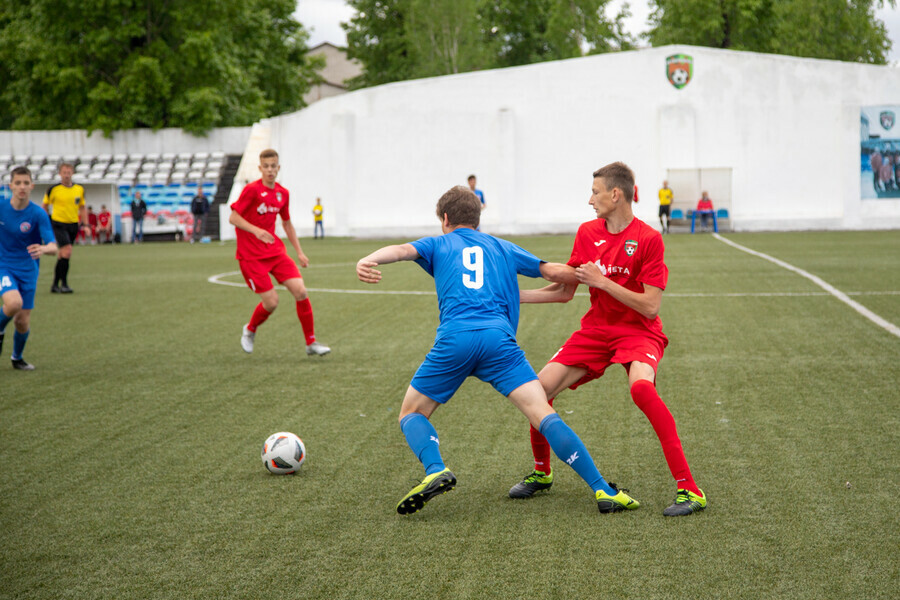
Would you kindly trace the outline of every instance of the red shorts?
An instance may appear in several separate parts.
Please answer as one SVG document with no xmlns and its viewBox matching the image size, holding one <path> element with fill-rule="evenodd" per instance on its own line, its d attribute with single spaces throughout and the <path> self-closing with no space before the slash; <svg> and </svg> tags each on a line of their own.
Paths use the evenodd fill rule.
<svg viewBox="0 0 900 600">
<path fill-rule="evenodd" d="M 649 364 L 656 372 L 668 340 L 664 338 L 660 339 L 646 333 L 628 333 L 620 331 L 613 332 L 601 329 L 582 329 L 573 333 L 563 346 L 548 362 L 554 362 L 569 366 L 587 369 L 587 374 L 569 388 L 574 389 L 602 375 L 610 364 L 628 364 L 635 361 Z"/>
<path fill-rule="evenodd" d="M 292 278 L 302 278 L 296 263 L 285 254 L 268 258 L 253 260 L 239 260 L 240 270 L 249 288 L 256 293 L 262 293 L 272 290 L 274 286 L 269 276 L 270 272 L 280 284 Z"/>
</svg>

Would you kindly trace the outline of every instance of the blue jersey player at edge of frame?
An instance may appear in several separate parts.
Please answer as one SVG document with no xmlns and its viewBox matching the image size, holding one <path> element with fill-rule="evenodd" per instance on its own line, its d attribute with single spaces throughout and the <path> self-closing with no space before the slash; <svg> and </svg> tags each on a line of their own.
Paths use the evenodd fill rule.
<svg viewBox="0 0 900 600">
<path fill-rule="evenodd" d="M 418 512 L 431 498 L 449 491 L 456 485 L 456 476 L 445 466 L 440 452 L 438 434 L 429 419 L 436 408 L 449 400 L 467 377 L 472 375 L 490 384 L 513 403 L 548 440 L 555 454 L 573 468 L 592 488 L 599 510 L 605 513 L 637 508 L 640 503 L 604 480 L 581 440 L 551 407 L 536 375 L 515 339 L 520 301 L 517 274 L 568 284 L 575 283 L 574 269 L 566 265 L 544 262 L 514 244 L 476 231 L 480 221 L 481 202 L 466 186 L 453 187 L 438 200 L 436 213 L 442 224 L 443 235 L 425 238 L 406 244 L 386 246 L 361 259 L 357 264 L 357 276 L 363 283 L 378 283 L 382 276 L 375 266 L 413 259 L 434 277 L 440 313 L 440 321 L 434 345 L 415 374 L 403 400 L 399 416 L 400 426 L 409 446 L 425 469 L 425 479 L 398 502 L 397 512 L 404 515 Z"/>
<path fill-rule="evenodd" d="M 11 356 L 12 368 L 31 372 L 35 368 L 21 357 L 30 332 L 30 318 L 33 307 L 39 271 L 39 256 L 56 254 L 58 250 L 49 216 L 41 207 L 28 200 L 34 185 L 30 170 L 24 167 L 16 167 L 11 172 L 11 182 L 12 198 L 7 202 L 0 201 L 0 297 L 3 302 L 0 311 L 0 350 L 2 350 L 6 327 L 10 321 L 14 321 L 13 350 Z"/>
</svg>

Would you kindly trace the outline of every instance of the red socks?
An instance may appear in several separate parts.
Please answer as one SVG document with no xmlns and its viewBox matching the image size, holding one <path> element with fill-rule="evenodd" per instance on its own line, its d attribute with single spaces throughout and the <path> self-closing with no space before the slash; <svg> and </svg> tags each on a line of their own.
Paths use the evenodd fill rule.
<svg viewBox="0 0 900 600">
<path fill-rule="evenodd" d="M 531 444 L 535 463 L 535 470 L 549 475 L 551 468 L 550 460 L 551 454 L 551 448 L 548 441 L 539 431 L 532 427 L 530 427 Z M 554 398 L 547 400 L 552 407 Z"/>
<path fill-rule="evenodd" d="M 247 327 L 248 330 L 252 332 L 256 332 L 258 326 L 260 325 L 268 319 L 271 313 L 265 309 L 262 303 L 259 303 L 252 314 L 251 319 Z"/>
<path fill-rule="evenodd" d="M 646 415 L 658 437 L 662 447 L 667 463 L 679 489 L 686 489 L 700 496 L 700 491 L 693 479 L 678 436 L 674 419 L 668 409 L 659 396 L 653 383 L 645 380 L 639 380 L 631 388 L 631 394 L 635 403 Z"/>
<path fill-rule="evenodd" d="M 313 313 L 309 299 L 307 298 L 296 302 L 296 310 L 304 333 L 306 345 L 310 345 L 315 341 L 314 322 Z"/>
</svg>

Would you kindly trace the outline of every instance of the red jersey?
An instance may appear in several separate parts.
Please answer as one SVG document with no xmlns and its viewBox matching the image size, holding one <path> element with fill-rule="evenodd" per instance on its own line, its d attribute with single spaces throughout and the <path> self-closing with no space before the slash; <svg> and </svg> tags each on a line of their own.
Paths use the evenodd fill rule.
<svg viewBox="0 0 900 600">
<path fill-rule="evenodd" d="M 101 228 L 106 228 L 109 224 L 111 219 L 111 215 L 108 211 L 104 211 L 99 213 L 97 217 L 99 224 Z"/>
<path fill-rule="evenodd" d="M 286 254 L 284 243 L 275 233 L 276 215 L 280 215 L 283 221 L 290 221 L 289 208 L 289 191 L 276 182 L 273 189 L 266 187 L 261 179 L 247 185 L 242 191 L 238 200 L 229 206 L 250 223 L 267 231 L 275 237 L 274 243 L 267 244 L 257 239 L 254 235 L 239 228 L 236 229 L 237 245 L 236 259 L 241 260 L 257 260 Z"/>
<path fill-rule="evenodd" d="M 643 293 L 645 283 L 664 290 L 667 283 L 668 270 L 664 262 L 664 247 L 661 234 L 635 217 L 621 233 L 613 234 L 608 231 L 604 219 L 598 219 L 582 224 L 576 235 L 569 265 L 575 267 L 591 262 L 595 262 L 609 279 L 631 291 Z M 581 320 L 581 329 L 614 328 L 616 332 L 623 333 L 648 332 L 659 338 L 664 344 L 668 341 L 662 332 L 662 323 L 659 317 L 649 319 L 597 288 L 590 288 L 591 307 Z"/>
<path fill-rule="evenodd" d="M 706 199 L 700 198 L 698 202 L 696 210 L 699 211 L 713 211 L 713 206 L 711 199 Z"/>
<path fill-rule="evenodd" d="M 98 222 L 97 215 L 93 213 L 88 213 L 88 225 L 95 228 L 96 227 Z"/>
</svg>

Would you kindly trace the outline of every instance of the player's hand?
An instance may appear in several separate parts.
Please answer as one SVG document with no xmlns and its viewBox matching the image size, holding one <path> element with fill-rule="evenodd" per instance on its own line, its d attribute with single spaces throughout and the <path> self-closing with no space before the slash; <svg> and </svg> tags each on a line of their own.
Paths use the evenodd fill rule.
<svg viewBox="0 0 900 600">
<path fill-rule="evenodd" d="M 607 279 L 604 273 L 596 263 L 591 262 L 583 264 L 575 269 L 575 275 L 580 282 L 595 288 L 602 288 Z"/>
<path fill-rule="evenodd" d="M 255 234 L 256 238 L 266 244 L 270 244 L 274 243 L 275 239 L 273 235 L 263 229 L 259 229 Z"/>
<path fill-rule="evenodd" d="M 381 272 L 375 269 L 374 267 L 378 266 L 378 263 L 371 261 L 360 260 L 357 264 L 356 270 L 358 278 L 363 282 L 375 284 L 381 280 Z"/>
<path fill-rule="evenodd" d="M 27 249 L 32 259 L 38 259 L 44 252 L 44 247 L 41 245 L 36 243 L 28 246 Z"/>
<path fill-rule="evenodd" d="M 298 252 L 298 261 L 301 267 L 304 268 L 308 267 L 309 263 L 309 259 L 308 258 L 304 253 L 300 252 L 299 254 Z"/>
</svg>

